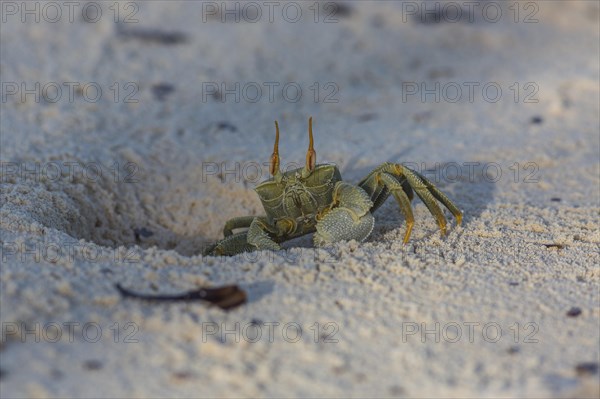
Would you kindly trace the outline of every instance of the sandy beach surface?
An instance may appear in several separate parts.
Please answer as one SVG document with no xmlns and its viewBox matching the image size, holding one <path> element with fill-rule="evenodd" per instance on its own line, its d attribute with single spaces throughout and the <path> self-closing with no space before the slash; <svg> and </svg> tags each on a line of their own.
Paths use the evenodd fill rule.
<svg viewBox="0 0 600 399">
<path fill-rule="evenodd" d="M 0 28 L 1 126 L 0 232 L 2 245 L 0 379 L 1 397 L 599 397 L 600 137 L 599 4 L 593 1 L 425 2 L 164 2 L 3 2 Z M 308 116 L 313 116 L 317 161 L 337 163 L 346 181 L 355 183 L 383 161 L 400 162 L 424 174 L 464 210 L 464 222 L 458 227 L 448 211 L 448 233 L 444 238 L 421 200 L 412 201 L 416 221 L 409 244 L 402 244 L 406 223 L 393 197 L 375 213 L 376 226 L 366 242 L 342 242 L 330 248 L 314 249 L 309 235 L 284 244 L 285 251 L 252 253 L 226 258 L 201 256 L 202 248 L 222 237 L 223 224 L 231 217 L 264 213 L 253 187 L 267 177 L 276 119 L 281 127 L 280 151 L 283 168 L 304 165 Z M 149 294 L 173 294 L 209 286 L 236 284 L 247 293 L 248 303 L 228 311 L 201 302 L 159 303 L 120 297 L 115 284 Z"/>
</svg>

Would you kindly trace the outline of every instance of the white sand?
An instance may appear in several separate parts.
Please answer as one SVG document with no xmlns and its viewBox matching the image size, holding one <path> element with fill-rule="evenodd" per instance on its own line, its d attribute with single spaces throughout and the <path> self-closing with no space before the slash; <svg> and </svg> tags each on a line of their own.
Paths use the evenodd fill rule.
<svg viewBox="0 0 600 399">
<path fill-rule="evenodd" d="M 594 2 L 520 2 L 518 23 L 514 23 L 514 2 L 504 3 L 502 18 L 495 24 L 482 17 L 482 5 L 475 9 L 474 23 L 418 23 L 400 3 L 352 2 L 351 13 L 335 23 L 313 23 L 312 2 L 300 3 L 304 18 L 295 24 L 284 21 L 279 7 L 271 24 L 265 14 L 258 23 L 203 21 L 201 2 L 138 2 L 137 23 L 127 24 L 118 35 L 108 1 L 98 22 L 84 22 L 79 8 L 72 24 L 65 5 L 61 22 L 21 23 L 21 14 L 2 14 L 0 71 L 3 88 L 1 127 L 2 188 L 0 230 L 2 235 L 0 383 L 2 397 L 326 396 L 495 397 L 593 397 L 598 395 L 600 234 L 599 229 L 599 5 Z M 463 227 L 450 223 L 449 235 L 443 239 L 423 203 L 414 200 L 416 223 L 410 243 L 403 247 L 404 220 L 392 198 L 376 213 L 376 229 L 365 243 L 342 243 L 332 250 L 312 250 L 310 236 L 290 243 L 288 251 L 230 258 L 202 258 L 201 246 L 220 237 L 223 224 L 229 217 L 262 213 L 251 173 L 267 161 L 272 149 L 274 118 L 282 127 L 281 148 L 282 163 L 303 162 L 307 141 L 307 116 L 314 117 L 318 161 L 338 162 L 345 179 L 356 182 L 381 161 L 412 162 L 447 172 L 436 182 L 465 212 Z M 116 282 L 143 292 L 175 293 L 207 285 L 238 283 L 249 295 L 249 303 L 228 313 L 200 304 L 157 304 L 121 299 L 113 287 Z M 203 97 L 203 82 L 256 83 L 265 90 L 257 103 L 227 95 L 225 102 Z M 462 86 L 462 100 L 452 104 L 455 92 L 448 90 L 437 104 L 433 96 L 406 95 L 410 82 Z M 54 82 L 65 90 L 56 102 L 10 93 L 8 81 L 31 88 Z M 131 28 L 183 33 L 186 39 L 171 45 L 128 36 Z M 101 99 L 92 103 L 93 88 L 69 101 L 66 82 L 97 83 L 102 89 Z M 282 98 L 281 86 L 294 81 L 304 90 L 297 103 Z M 484 98 L 482 87 L 491 82 L 503 89 L 498 102 Z M 175 88 L 160 102 L 151 86 L 163 83 Z M 68 175 L 68 162 L 80 162 L 89 174 Z M 224 163 L 231 171 L 238 161 L 241 173 L 213 174 Z M 279 82 L 274 101 L 269 101 L 266 82 Z M 24 166 L 40 165 L 40 172 L 22 176 Z M 259 342 L 250 342 L 257 332 L 251 321 L 262 325 Z M 537 3 L 536 23 L 522 23 L 535 8 Z M 336 103 L 322 102 L 337 86 Z M 124 103 L 133 86 L 138 103 Z M 454 178 L 453 161 L 461 166 L 462 178 Z M 478 82 L 470 102 L 467 82 Z M 133 11 L 121 3 L 120 18 Z M 62 178 L 56 178 L 56 164 L 65 168 Z M 319 83 L 319 102 L 314 101 L 315 81 Z M 296 343 L 293 323 L 303 331 Z M 44 93 L 51 100 L 55 95 L 50 84 Z M 66 323 L 77 323 L 71 334 Z"/>
</svg>

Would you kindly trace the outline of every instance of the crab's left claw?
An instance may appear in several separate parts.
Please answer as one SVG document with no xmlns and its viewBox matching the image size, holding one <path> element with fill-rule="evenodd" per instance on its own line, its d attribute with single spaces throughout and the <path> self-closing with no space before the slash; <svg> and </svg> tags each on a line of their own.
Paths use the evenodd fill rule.
<svg viewBox="0 0 600 399">
<path fill-rule="evenodd" d="M 313 239 L 315 246 L 322 247 L 341 241 L 352 240 L 362 241 L 368 237 L 372 231 L 374 226 L 374 219 L 372 215 L 368 213 L 358 218 L 349 210 L 345 208 L 335 208 L 328 213 L 324 218 L 317 223 L 316 228 L 317 232 L 314 234 Z"/>
<path fill-rule="evenodd" d="M 368 237 L 372 231 L 374 226 L 374 219 L 370 211 L 373 204 L 365 191 L 359 187 L 343 182 L 338 182 L 335 187 L 334 191 L 333 200 L 334 208 L 325 214 L 325 216 L 317 222 L 316 229 L 313 239 L 316 246 L 325 246 L 339 241 L 350 240 L 362 241 Z"/>
</svg>

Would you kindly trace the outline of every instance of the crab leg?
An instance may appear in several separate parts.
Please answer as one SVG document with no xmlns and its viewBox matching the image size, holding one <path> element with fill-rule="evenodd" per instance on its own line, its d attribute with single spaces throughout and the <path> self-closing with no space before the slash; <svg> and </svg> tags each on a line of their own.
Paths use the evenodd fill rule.
<svg viewBox="0 0 600 399">
<path fill-rule="evenodd" d="M 434 217 L 443 236 L 446 232 L 446 219 L 436 200 L 442 203 L 455 217 L 459 225 L 462 219 L 462 213 L 444 194 L 422 175 L 400 164 L 384 163 L 375 169 L 360 182 L 359 186 L 369 193 L 374 204 L 371 212 L 375 211 L 386 200 L 390 193 L 393 194 L 399 204 L 407 222 L 407 231 L 404 238 L 404 243 L 408 242 L 414 220 L 410 206 L 414 191 L 423 202 Z"/>
<path fill-rule="evenodd" d="M 408 181 L 411 187 L 426 206 L 435 218 L 443 236 L 446 234 L 446 220 L 442 211 L 435 201 L 435 198 L 429 190 L 426 184 L 410 170 L 404 167 L 404 175 Z"/>
<path fill-rule="evenodd" d="M 422 175 L 415 171 L 412 171 L 415 175 L 419 177 L 425 184 L 433 196 L 445 206 L 455 217 L 459 226 L 462 221 L 462 212 L 452 203 L 450 199 Z"/>
<path fill-rule="evenodd" d="M 235 217 L 228 220 L 225 224 L 223 231 L 224 236 L 227 237 L 233 234 L 233 229 L 244 228 L 249 228 L 251 224 L 255 217 L 256 216 L 244 216 L 240 217 Z"/>
<path fill-rule="evenodd" d="M 398 180 L 388 173 L 381 173 L 380 176 L 381 180 L 390 191 L 397 201 L 403 214 L 405 217 L 407 227 L 403 241 L 405 245 L 409 240 L 414 223 L 414 219 L 409 196 L 405 192 L 404 188 L 398 181 Z"/>
</svg>

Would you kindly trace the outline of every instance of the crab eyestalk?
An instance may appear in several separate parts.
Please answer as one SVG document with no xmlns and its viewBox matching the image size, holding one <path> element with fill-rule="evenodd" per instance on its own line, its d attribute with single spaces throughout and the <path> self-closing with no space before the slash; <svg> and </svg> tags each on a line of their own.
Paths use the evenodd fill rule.
<svg viewBox="0 0 600 399">
<path fill-rule="evenodd" d="M 303 177 L 307 177 L 314 171 L 316 164 L 316 153 L 314 149 L 314 144 L 312 128 L 312 116 L 309 119 L 309 145 L 306 156 L 306 163 L 302 173 Z"/>
<path fill-rule="evenodd" d="M 276 181 L 280 181 L 282 176 L 280 169 L 280 160 L 278 151 L 279 133 L 279 128 L 278 123 L 279 122 L 275 121 L 276 135 L 273 152 L 271 156 L 269 169 L 270 173 L 275 179 Z"/>
</svg>

